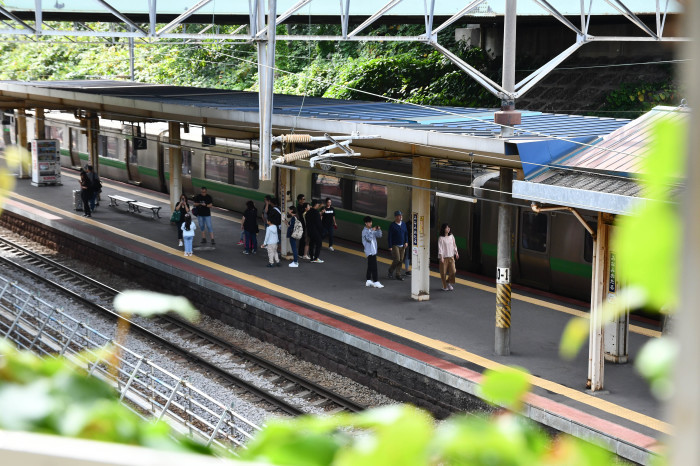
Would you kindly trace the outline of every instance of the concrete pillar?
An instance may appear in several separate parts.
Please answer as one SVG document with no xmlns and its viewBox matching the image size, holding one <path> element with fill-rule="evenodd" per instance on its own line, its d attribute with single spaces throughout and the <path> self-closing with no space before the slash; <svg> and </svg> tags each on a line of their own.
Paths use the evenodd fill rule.
<svg viewBox="0 0 700 466">
<path fill-rule="evenodd" d="M 17 110 L 17 144 L 19 147 L 20 158 L 21 164 L 20 162 L 19 179 L 27 179 L 31 177 L 31 155 L 27 149 L 28 138 L 27 134 L 26 115 L 24 107 Z"/>
<path fill-rule="evenodd" d="M 45 132 L 45 118 L 44 109 L 37 108 L 35 111 L 35 130 L 34 139 L 46 139 Z"/>
<path fill-rule="evenodd" d="M 513 171 L 509 168 L 500 168 L 500 197 L 501 203 L 498 208 L 497 269 L 497 294 L 495 328 L 495 341 L 494 350 L 496 355 L 503 356 L 510 355 L 511 300 L 511 253 L 512 219 L 511 206 L 507 204 L 511 201 Z"/>
<path fill-rule="evenodd" d="M 409 223 L 411 237 L 409 243 L 410 251 L 405 254 L 412 253 L 411 298 L 418 301 L 429 301 L 429 282 L 430 222 L 430 182 L 420 180 L 430 180 L 431 172 L 430 173 L 431 163 L 430 158 L 414 156 L 412 160 L 412 173 L 414 186 L 428 189 L 412 189 L 412 205 L 413 211 L 410 219 L 406 219 Z"/>
<path fill-rule="evenodd" d="M 603 342 L 604 357 L 606 361 L 621 364 L 628 362 L 629 313 L 629 308 L 624 313 L 615 318 L 604 323 Z M 615 301 L 620 290 L 621 284 L 617 275 L 617 267 L 615 251 L 610 250 L 606 259 L 606 282 L 604 292 L 604 302 L 609 303 Z M 614 234 L 614 226 L 608 224 L 608 238 Z"/>
<path fill-rule="evenodd" d="M 609 248 L 609 223 L 612 218 L 599 212 L 596 237 L 593 248 L 591 305 L 590 320 L 588 376 L 587 387 L 592 391 L 601 391 L 604 387 L 604 352 L 603 343 L 605 330 L 602 319 L 602 305 L 604 301 L 607 282 L 606 265 Z"/>
<path fill-rule="evenodd" d="M 170 170 L 169 189 L 170 195 L 171 209 L 172 211 L 179 200 L 182 190 L 182 166 L 181 131 L 181 126 L 179 122 L 168 122 L 169 136 L 169 143 L 173 145 L 169 149 L 169 164 Z"/>
<path fill-rule="evenodd" d="M 99 175 L 99 151 L 98 147 L 99 141 L 99 118 L 95 112 L 87 112 L 86 117 L 87 142 L 88 148 L 88 163 L 93 166 L 93 171 Z"/>
</svg>

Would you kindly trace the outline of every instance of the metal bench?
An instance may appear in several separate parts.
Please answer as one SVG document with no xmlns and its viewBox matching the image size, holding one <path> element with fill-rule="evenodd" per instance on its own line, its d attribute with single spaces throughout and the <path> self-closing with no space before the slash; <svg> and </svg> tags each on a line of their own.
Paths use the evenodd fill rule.
<svg viewBox="0 0 700 466">
<path fill-rule="evenodd" d="M 110 207 L 116 207 L 119 205 L 118 202 L 119 201 L 123 202 L 127 204 L 128 210 L 132 211 L 131 204 L 132 203 L 137 202 L 136 200 L 128 198 L 118 195 L 108 195 L 108 196 L 110 200 Z"/>
<path fill-rule="evenodd" d="M 162 206 L 157 206 L 138 201 L 133 201 L 128 204 L 134 213 L 141 213 L 141 208 L 146 209 L 151 209 L 152 215 L 154 219 L 159 218 L 159 212 Z"/>
</svg>

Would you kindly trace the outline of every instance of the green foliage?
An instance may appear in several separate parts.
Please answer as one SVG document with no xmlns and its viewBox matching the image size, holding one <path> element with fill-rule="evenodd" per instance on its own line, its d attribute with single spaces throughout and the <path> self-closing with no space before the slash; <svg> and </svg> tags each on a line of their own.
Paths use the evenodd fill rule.
<svg viewBox="0 0 700 466">
<path fill-rule="evenodd" d="M 671 82 L 659 82 L 653 83 L 639 82 L 637 83 L 624 83 L 617 90 L 613 91 L 606 97 L 605 108 L 606 112 L 619 112 L 627 117 L 633 116 L 640 116 L 658 105 L 677 106 L 681 100 L 681 93 L 677 85 Z M 629 112 L 633 112 L 632 116 Z"/>
<path fill-rule="evenodd" d="M 645 188 L 644 196 L 648 200 L 637 214 L 621 218 L 618 224 L 619 234 L 613 239 L 612 248 L 617 254 L 620 274 L 633 286 L 639 286 L 647 292 L 649 305 L 656 309 L 672 309 L 677 305 L 678 264 L 680 259 L 681 227 L 680 215 L 672 201 L 672 186 L 678 183 L 681 176 L 685 150 L 684 143 L 687 139 L 685 128 L 667 121 L 661 121 L 655 128 L 650 153 L 644 160 L 641 181 Z"/>
<path fill-rule="evenodd" d="M 495 405 L 504 407 L 516 411 L 520 409 L 521 402 L 526 393 L 530 390 L 529 372 L 522 368 L 512 367 L 501 371 L 489 370 L 485 370 L 480 386 L 481 394 L 486 400 Z"/>
<path fill-rule="evenodd" d="M 0 340 L 0 429 L 31 431 L 94 440 L 145 446 L 176 451 L 212 453 L 207 449 L 187 439 L 183 439 L 178 443 L 171 438 L 172 432 L 168 425 L 163 422 L 146 423 L 120 403 L 113 389 L 100 379 L 78 372 L 73 365 L 61 358 L 42 359 L 28 352 L 19 352 L 5 340 Z"/>
<path fill-rule="evenodd" d="M 503 413 L 491 417 L 475 416 L 456 416 L 444 422 L 436 429 L 433 421 L 427 414 L 412 407 L 398 405 L 371 410 L 364 413 L 326 418 L 303 417 L 292 421 L 273 421 L 249 444 L 249 448 L 241 453 L 242 459 L 278 465 L 300 465 L 304 466 L 387 465 L 418 466 L 432 464 L 519 465 L 592 465 L 609 464 L 612 458 L 611 454 L 593 445 L 565 436 L 554 441 L 532 423 L 515 414 Z"/>
<path fill-rule="evenodd" d="M 641 350 L 635 362 L 635 367 L 639 373 L 643 375 L 650 383 L 652 391 L 657 398 L 664 400 L 668 400 L 673 395 L 672 372 L 673 364 L 680 350 L 677 342 L 667 337 L 663 337 L 648 342 Z"/>
</svg>

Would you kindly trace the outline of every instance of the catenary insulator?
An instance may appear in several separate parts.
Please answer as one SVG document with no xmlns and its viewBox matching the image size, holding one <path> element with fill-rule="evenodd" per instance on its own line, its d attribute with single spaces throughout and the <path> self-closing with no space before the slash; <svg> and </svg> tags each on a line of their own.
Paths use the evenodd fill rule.
<svg viewBox="0 0 700 466">
<path fill-rule="evenodd" d="M 304 143 L 311 142 L 311 135 L 307 134 L 288 134 L 282 136 L 282 142 L 287 143 Z"/>
<path fill-rule="evenodd" d="M 284 159 L 285 163 L 287 163 L 302 159 L 307 158 L 311 155 L 309 151 L 307 150 L 301 150 L 303 151 L 299 151 L 284 155 Z"/>
</svg>

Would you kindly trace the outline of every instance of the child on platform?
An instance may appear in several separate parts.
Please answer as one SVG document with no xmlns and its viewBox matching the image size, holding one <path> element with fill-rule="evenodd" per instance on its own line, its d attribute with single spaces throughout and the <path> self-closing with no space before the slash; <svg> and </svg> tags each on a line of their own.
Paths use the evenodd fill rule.
<svg viewBox="0 0 700 466">
<path fill-rule="evenodd" d="M 277 248 L 279 242 L 278 231 L 277 227 L 269 217 L 267 220 L 267 225 L 264 243 L 261 247 L 266 248 L 268 254 L 268 258 L 269 262 L 267 267 L 281 266 Z"/>
</svg>

